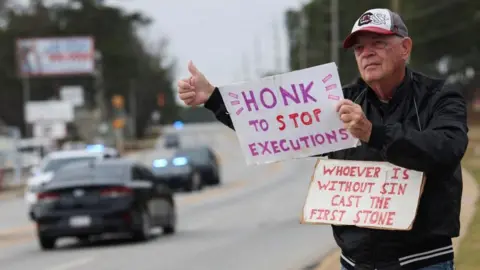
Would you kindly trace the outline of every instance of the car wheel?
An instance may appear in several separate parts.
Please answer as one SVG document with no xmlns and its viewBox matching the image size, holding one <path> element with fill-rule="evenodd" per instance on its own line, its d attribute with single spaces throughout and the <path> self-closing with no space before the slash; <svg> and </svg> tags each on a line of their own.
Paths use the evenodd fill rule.
<svg viewBox="0 0 480 270">
<path fill-rule="evenodd" d="M 149 239 L 150 238 L 151 222 L 150 217 L 147 211 L 146 210 L 142 210 L 140 216 L 140 224 L 138 228 L 136 230 L 133 235 L 133 238 L 138 241 L 145 241 Z"/>
<path fill-rule="evenodd" d="M 83 244 L 89 243 L 90 241 L 90 236 L 86 235 L 87 236 L 79 236 L 78 235 L 77 240 Z"/>
<path fill-rule="evenodd" d="M 202 188 L 202 179 L 200 173 L 196 172 L 194 172 L 191 178 L 190 185 L 188 189 L 188 191 L 194 191 L 201 190 Z"/>
<path fill-rule="evenodd" d="M 56 239 L 52 237 L 48 237 L 40 235 L 39 234 L 38 239 L 39 243 L 41 248 L 44 250 L 49 250 L 54 249 L 56 243 Z"/>
<path fill-rule="evenodd" d="M 217 173 L 219 172 L 215 173 L 214 178 L 212 182 L 213 182 L 213 185 L 220 185 L 220 175 Z"/>
<path fill-rule="evenodd" d="M 170 203 L 169 213 L 168 215 L 169 217 L 168 224 L 161 229 L 163 229 L 163 233 L 167 235 L 174 234 L 176 230 L 177 217 L 175 209 L 175 207 Z"/>
</svg>

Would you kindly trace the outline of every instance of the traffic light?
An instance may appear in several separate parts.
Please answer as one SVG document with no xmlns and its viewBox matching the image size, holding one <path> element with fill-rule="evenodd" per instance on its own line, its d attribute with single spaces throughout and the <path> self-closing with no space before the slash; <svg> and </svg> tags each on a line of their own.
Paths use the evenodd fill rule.
<svg viewBox="0 0 480 270">
<path fill-rule="evenodd" d="M 114 95 L 112 98 L 112 104 L 114 108 L 119 109 L 123 108 L 124 106 L 124 100 L 123 96 L 119 95 Z"/>
<path fill-rule="evenodd" d="M 116 129 L 120 129 L 124 128 L 125 124 L 125 122 L 124 118 L 117 118 L 113 120 L 112 126 Z"/>
</svg>

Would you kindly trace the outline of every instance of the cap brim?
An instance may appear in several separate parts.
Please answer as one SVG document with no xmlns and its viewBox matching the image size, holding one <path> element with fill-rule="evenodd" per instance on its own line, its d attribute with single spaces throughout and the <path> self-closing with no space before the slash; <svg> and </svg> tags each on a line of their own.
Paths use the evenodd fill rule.
<svg viewBox="0 0 480 270">
<path fill-rule="evenodd" d="M 343 43 L 343 48 L 347 49 L 353 46 L 355 41 L 355 37 L 360 33 L 373 33 L 385 35 L 395 35 L 395 33 L 389 30 L 383 29 L 385 28 L 375 27 L 364 27 L 354 32 L 347 36 Z"/>
</svg>

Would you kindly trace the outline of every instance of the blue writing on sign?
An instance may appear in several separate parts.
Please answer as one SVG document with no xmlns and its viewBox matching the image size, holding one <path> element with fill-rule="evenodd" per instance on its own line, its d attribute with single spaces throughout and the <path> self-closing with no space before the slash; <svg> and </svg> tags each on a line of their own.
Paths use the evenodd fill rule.
<svg viewBox="0 0 480 270">
<path fill-rule="evenodd" d="M 40 40 L 40 42 L 46 42 L 44 49 L 44 53 L 55 54 L 81 53 L 87 53 L 91 52 L 92 46 L 92 40 L 83 38 L 79 38 L 77 39 L 56 39 L 58 40 L 52 39 Z"/>
</svg>

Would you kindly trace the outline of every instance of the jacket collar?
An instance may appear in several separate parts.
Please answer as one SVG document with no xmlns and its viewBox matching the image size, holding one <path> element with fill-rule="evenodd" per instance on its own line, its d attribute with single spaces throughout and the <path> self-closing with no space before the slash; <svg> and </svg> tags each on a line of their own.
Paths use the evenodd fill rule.
<svg viewBox="0 0 480 270">
<path fill-rule="evenodd" d="M 412 72 L 407 66 L 406 69 L 405 76 L 401 83 L 397 86 L 389 103 L 390 106 L 395 106 L 401 102 L 412 89 L 411 85 L 412 81 Z M 382 102 L 378 98 L 375 93 L 366 83 L 363 79 L 359 78 L 358 77 L 357 84 L 362 86 L 366 90 L 367 98 L 372 101 L 379 104 Z"/>
</svg>

